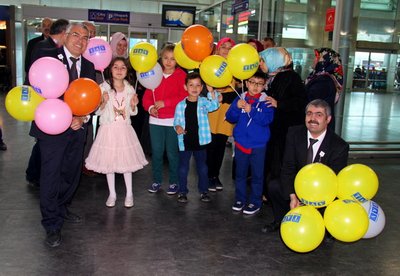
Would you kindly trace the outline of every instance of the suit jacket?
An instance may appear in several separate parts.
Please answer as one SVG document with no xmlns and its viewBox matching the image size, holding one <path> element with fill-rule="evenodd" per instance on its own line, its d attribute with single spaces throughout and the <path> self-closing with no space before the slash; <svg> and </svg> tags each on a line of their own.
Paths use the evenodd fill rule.
<svg viewBox="0 0 400 276">
<path fill-rule="evenodd" d="M 301 168 L 307 164 L 307 149 L 308 145 L 307 138 L 307 127 L 302 125 L 303 126 L 296 126 L 289 128 L 287 136 L 282 168 L 281 173 L 281 183 L 283 188 L 284 196 L 288 198 L 290 194 L 294 193 L 294 182 L 296 175 Z M 346 142 L 331 130 L 327 129 L 325 137 L 320 146 L 313 162 L 319 162 L 328 166 L 337 174 L 342 169 L 347 166 L 349 147 L 348 143 Z"/>
<path fill-rule="evenodd" d="M 59 48 L 47 49 L 41 48 L 43 49 L 38 49 L 37 59 L 46 56 L 55 58 L 63 62 L 70 73 L 69 64 L 66 57 L 63 47 Z M 93 63 L 81 56 L 81 67 L 80 78 L 84 78 L 82 77 L 93 79 L 91 80 L 96 81 L 95 70 Z M 49 135 L 41 131 L 36 125 L 33 120 L 29 134 L 34 137 L 42 139 L 55 138 L 62 138 L 66 136 L 69 132 L 74 131 L 69 127 L 65 132 L 58 135 Z M 70 83 L 71 81 L 71 75 L 70 77 Z"/>
<path fill-rule="evenodd" d="M 34 39 L 29 40 L 27 45 L 25 59 L 25 72 L 28 73 L 29 71 L 30 65 L 31 67 L 32 62 L 31 58 L 32 52 L 36 44 L 45 39 L 44 35 L 42 34 L 41 36 L 33 38 Z"/>
</svg>

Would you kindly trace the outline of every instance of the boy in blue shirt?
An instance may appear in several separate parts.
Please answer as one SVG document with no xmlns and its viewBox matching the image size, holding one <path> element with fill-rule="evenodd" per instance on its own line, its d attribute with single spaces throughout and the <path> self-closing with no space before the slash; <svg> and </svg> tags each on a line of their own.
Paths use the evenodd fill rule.
<svg viewBox="0 0 400 276">
<path fill-rule="evenodd" d="M 211 200 L 208 194 L 208 170 L 206 162 L 206 145 L 211 142 L 211 133 L 208 118 L 208 112 L 216 111 L 219 107 L 219 92 L 208 92 L 207 97 L 200 97 L 203 87 L 201 77 L 197 72 L 187 74 L 184 88 L 188 91 L 188 96 L 176 106 L 173 125 L 178 135 L 179 155 L 179 178 L 178 201 L 183 203 L 187 202 L 187 193 L 189 192 L 187 186 L 187 179 L 189 168 L 190 158 L 194 154 L 198 176 L 198 189 L 200 193 L 200 200 L 207 203 Z"/>
<path fill-rule="evenodd" d="M 235 188 L 235 202 L 231 208 L 235 211 L 243 211 L 244 214 L 252 215 L 259 211 L 262 204 L 262 197 L 264 173 L 264 164 L 266 148 L 267 143 L 270 137 L 269 125 L 273 119 L 274 109 L 268 106 L 266 99 L 267 95 L 263 92 L 266 80 L 266 76 L 262 71 L 257 71 L 253 76 L 246 81 L 246 86 L 248 87 L 248 91 L 237 97 L 231 105 L 226 114 L 226 120 L 232 123 L 237 123 L 233 131 L 233 135 L 235 142 L 235 157 L 236 165 Z M 249 198 L 247 200 L 247 179 L 249 166 L 251 170 L 251 190 Z"/>
</svg>

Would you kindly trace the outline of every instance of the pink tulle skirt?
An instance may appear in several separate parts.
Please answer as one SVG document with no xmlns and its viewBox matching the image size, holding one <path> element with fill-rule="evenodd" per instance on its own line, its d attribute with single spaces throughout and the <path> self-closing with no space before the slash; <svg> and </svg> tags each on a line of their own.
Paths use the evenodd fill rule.
<svg viewBox="0 0 400 276">
<path fill-rule="evenodd" d="M 86 168 L 102 174 L 112 173 L 119 173 L 134 172 L 143 168 L 148 162 L 145 157 L 143 150 L 136 134 L 131 125 L 123 121 L 117 121 L 113 123 L 100 126 L 96 137 L 91 148 L 89 155 L 86 159 Z"/>
</svg>

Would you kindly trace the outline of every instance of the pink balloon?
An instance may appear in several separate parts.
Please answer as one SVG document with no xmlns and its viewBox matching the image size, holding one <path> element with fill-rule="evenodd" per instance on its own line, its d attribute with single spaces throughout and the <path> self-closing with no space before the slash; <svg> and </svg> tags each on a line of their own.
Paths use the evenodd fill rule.
<svg viewBox="0 0 400 276">
<path fill-rule="evenodd" d="M 55 99 L 59 97 L 64 93 L 67 88 L 69 84 L 69 74 L 67 69 L 61 61 L 51 57 L 43 57 L 36 60 L 31 66 L 28 75 L 30 84 L 42 97 L 50 99 Z"/>
<path fill-rule="evenodd" d="M 109 44 L 109 43 L 102 39 L 98 38 L 91 38 L 89 41 L 88 45 L 85 52 L 84 51 L 83 56 L 94 64 L 96 70 L 103 71 L 110 63 L 112 59 L 112 50 Z"/>
<path fill-rule="evenodd" d="M 72 112 L 68 105 L 63 101 L 59 99 L 46 99 L 36 108 L 35 115 L 35 122 L 39 129 L 47 134 L 54 135 L 60 134 L 67 130 L 70 126 L 72 122 Z"/>
<path fill-rule="evenodd" d="M 156 64 L 150 71 L 146 72 L 137 72 L 137 78 L 140 83 L 146 88 L 151 89 L 153 90 L 159 86 L 161 82 L 163 77 L 163 73 L 162 68 L 159 63 L 156 63 Z"/>
</svg>

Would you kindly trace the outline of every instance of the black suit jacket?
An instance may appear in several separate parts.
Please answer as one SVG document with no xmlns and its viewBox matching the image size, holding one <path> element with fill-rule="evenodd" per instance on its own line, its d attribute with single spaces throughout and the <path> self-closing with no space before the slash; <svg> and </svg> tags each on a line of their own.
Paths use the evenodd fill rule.
<svg viewBox="0 0 400 276">
<path fill-rule="evenodd" d="M 296 126 L 289 128 L 287 136 L 282 168 L 281 173 L 281 183 L 283 187 L 284 196 L 288 198 L 290 194 L 294 193 L 294 182 L 296 175 L 301 168 L 307 164 L 307 149 L 308 145 L 307 138 L 307 130 L 306 126 Z M 347 166 L 349 147 L 348 143 L 346 142 L 331 130 L 327 128 L 327 132 L 323 141 L 322 142 L 314 160 L 314 162 L 319 162 L 328 166 L 337 174 L 342 169 Z"/>
<path fill-rule="evenodd" d="M 46 56 L 55 58 L 59 60 L 64 63 L 69 73 L 70 71 L 69 64 L 66 57 L 63 47 L 59 48 L 47 49 L 38 49 L 37 58 L 38 59 Z M 96 82 L 95 69 L 93 63 L 81 56 L 81 67 L 80 78 L 89 78 Z M 49 135 L 41 131 L 36 125 L 33 120 L 29 134 L 34 137 L 42 139 L 52 138 L 62 138 L 66 136 L 70 131 L 74 131 L 69 127 L 65 132 L 58 135 Z M 71 81 L 71 75 L 70 77 L 70 83 Z"/>
<path fill-rule="evenodd" d="M 36 44 L 45 39 L 44 35 L 42 34 L 41 36 L 33 38 L 34 39 L 29 40 L 27 46 L 25 56 L 25 72 L 28 73 L 29 71 L 29 69 L 32 63 L 31 56 Z"/>
</svg>

